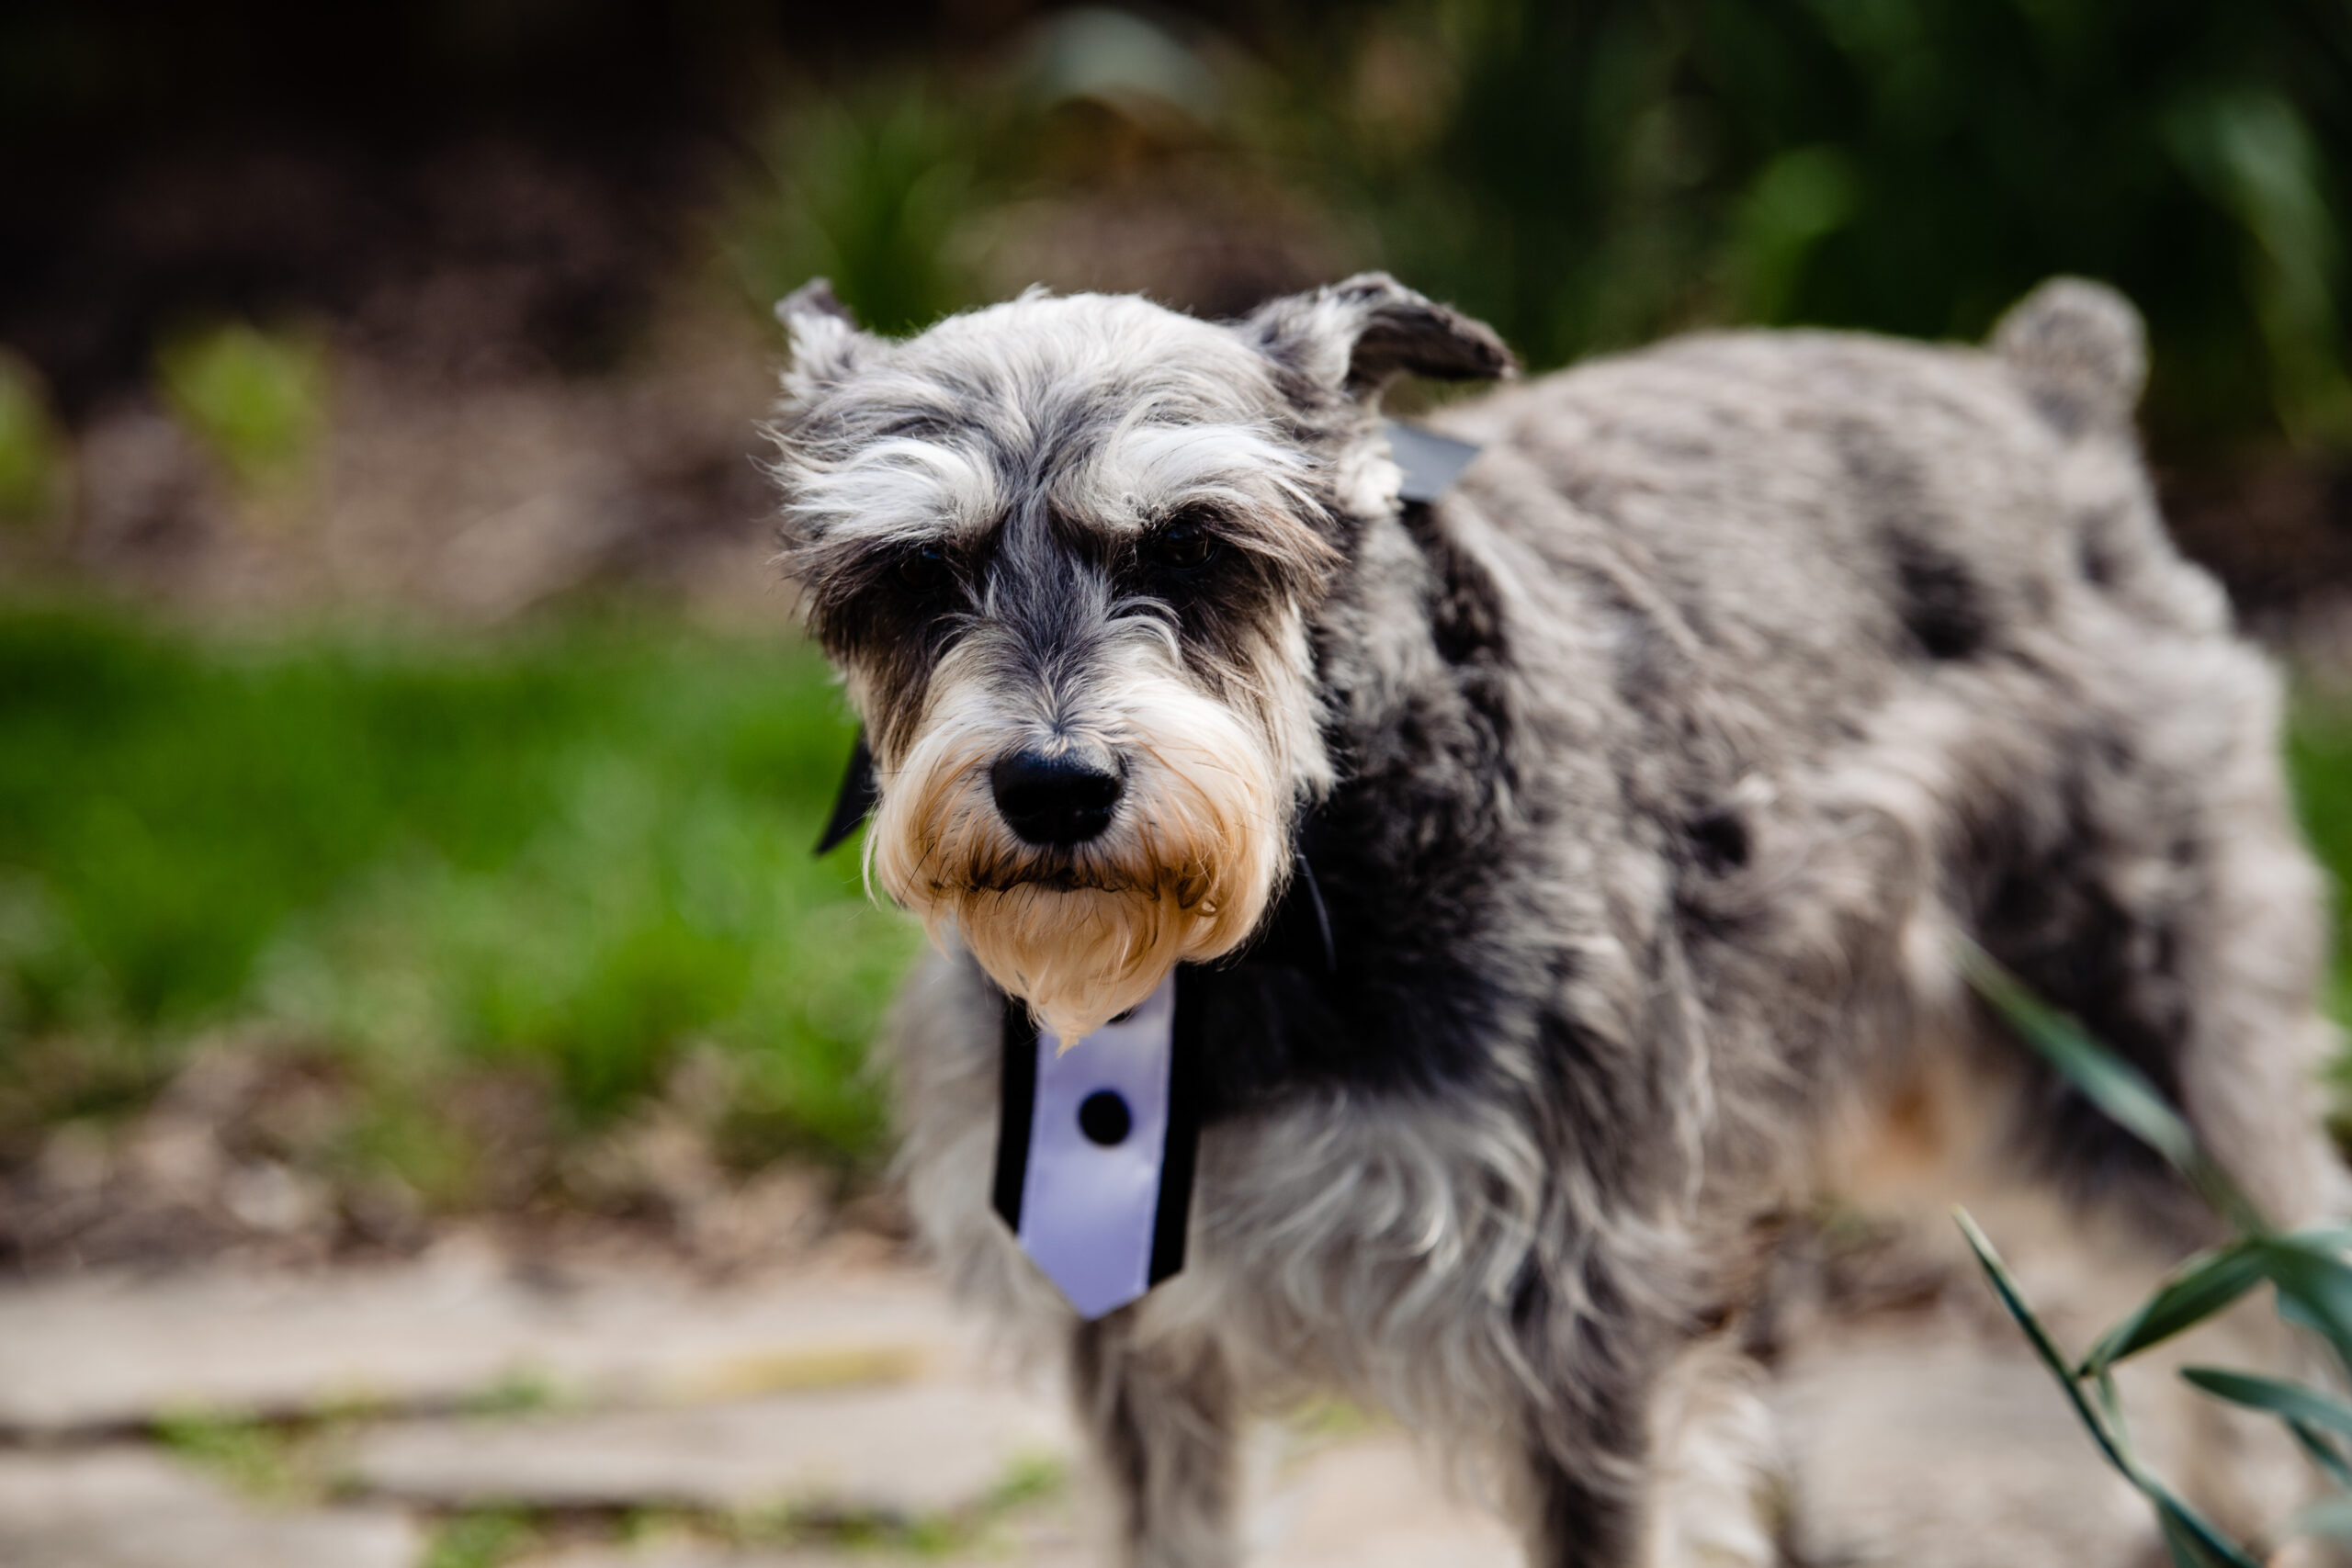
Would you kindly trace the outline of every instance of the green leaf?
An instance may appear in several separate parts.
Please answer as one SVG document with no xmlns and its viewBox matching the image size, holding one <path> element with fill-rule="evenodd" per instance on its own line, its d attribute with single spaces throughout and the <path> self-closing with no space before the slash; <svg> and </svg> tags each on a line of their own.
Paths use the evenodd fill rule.
<svg viewBox="0 0 2352 1568">
<path fill-rule="evenodd" d="M 2181 1333 L 2228 1307 L 2267 1276 L 2257 1242 L 2240 1241 L 2195 1256 L 2173 1271 L 2143 1303 L 2108 1332 L 2093 1348 L 2080 1370 L 2086 1376 Z"/>
<path fill-rule="evenodd" d="M 2224 1400 L 2279 1416 L 2307 1456 L 2339 1484 L 2352 1489 L 2352 1464 L 2327 1432 L 2352 1435 L 2352 1405 L 2315 1390 L 2274 1379 L 2219 1369 L 2192 1367 L 2182 1370 L 2182 1376 L 2196 1387 Z"/>
<path fill-rule="evenodd" d="M 2160 1489 L 2149 1493 L 2156 1506 L 2160 1528 L 2175 1563 L 2189 1568 L 2263 1568 L 2256 1560 L 2222 1536 L 2199 1514 Z M 2143 1477 L 2137 1479 L 2145 1492 L 2151 1484 Z"/>
<path fill-rule="evenodd" d="M 2352 1223 L 2339 1222 L 2327 1222 L 2302 1228 L 2289 1234 L 2286 1239 L 2311 1248 L 2339 1255 L 2352 1250 Z"/>
<path fill-rule="evenodd" d="M 2120 1426 L 2119 1410 L 2113 1419 L 2102 1405 L 2114 1403 L 2114 1385 L 2103 1368 L 2096 1376 L 2100 1396 L 2098 1404 L 2086 1395 L 2072 1366 L 2024 1298 L 2022 1291 L 1989 1241 L 1964 1209 L 1954 1210 L 1955 1219 L 2006 1308 L 2024 1331 L 2030 1346 L 2051 1372 L 2107 1460 L 2152 1502 L 2175 1563 L 2188 1568 L 2262 1568 L 2258 1562 L 2135 1461 Z"/>
<path fill-rule="evenodd" d="M 2325 1536 L 2340 1540 L 2352 1540 L 2352 1496 L 2339 1496 L 2324 1499 L 2300 1511 L 2288 1525 L 2288 1534 Z"/>
<path fill-rule="evenodd" d="M 2324 1337 L 2347 1367 L 2352 1367 L 2352 1267 L 2333 1250 L 2295 1236 L 2267 1238 L 2257 1246 L 2265 1272 L 2281 1294 L 2281 1314 Z"/>
<path fill-rule="evenodd" d="M 2069 1362 L 2025 1300 L 2022 1292 L 1992 1245 L 1964 1209 L 1954 1209 L 1955 1219 L 2007 1310 L 2022 1328 L 2031 1348 L 2055 1378 L 2076 1414 L 2110 1463 L 2137 1482 L 2136 1470 L 2100 1412 L 2085 1396 Z"/>
<path fill-rule="evenodd" d="M 2180 1374 L 2194 1386 L 2224 1400 L 2300 1423 L 2352 1436 L 2352 1405 L 2313 1390 L 2275 1379 L 2215 1368 L 2188 1367 Z"/>
<path fill-rule="evenodd" d="M 2077 1386 L 2087 1382 L 2089 1392 L 2104 1419 L 2109 1435 L 2125 1474 L 2152 1497 L 2156 1495 L 2139 1465 L 2139 1458 L 2131 1441 L 2125 1416 L 2111 1367 L 2101 1365 L 2089 1377 L 2079 1380 Z"/>
<path fill-rule="evenodd" d="M 2159 1527 L 2174 1568 L 2211 1568 L 2212 1559 L 2195 1536 L 2179 1526 L 2164 1510 L 2158 1509 Z"/>
<path fill-rule="evenodd" d="M 1974 943 L 1962 943 L 1962 972 L 1975 989 L 2079 1089 L 2104 1111 L 2185 1173 L 2198 1157 L 2197 1143 L 2189 1127 L 2141 1073 L 2091 1040 L 2072 1019 L 2052 1009 Z"/>
<path fill-rule="evenodd" d="M 2290 1419 L 2287 1424 L 2299 1445 L 2312 1461 L 2341 1486 L 2352 1490 L 2352 1465 L 2333 1440 L 2303 1422 Z"/>
<path fill-rule="evenodd" d="M 1963 939 L 1957 943 L 1962 975 L 1996 1010 L 2075 1088 L 2107 1115 L 2154 1149 L 2186 1178 L 2206 1201 L 2242 1231 L 2263 1234 L 2268 1228 L 2258 1212 L 2233 1181 L 2200 1147 L 2190 1127 L 2140 1071 L 2092 1039 L 2075 1021 L 2051 1007 L 1978 946 Z"/>
</svg>

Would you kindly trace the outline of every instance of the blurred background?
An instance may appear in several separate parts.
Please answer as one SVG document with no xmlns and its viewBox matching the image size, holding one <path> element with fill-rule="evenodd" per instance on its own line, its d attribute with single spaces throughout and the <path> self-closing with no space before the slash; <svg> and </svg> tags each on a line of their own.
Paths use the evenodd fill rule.
<svg viewBox="0 0 2352 1568">
<path fill-rule="evenodd" d="M 787 1157 L 853 1186 L 876 1156 L 881 1118 L 859 1052 L 914 938 L 807 851 L 846 746 L 846 722 L 768 569 L 757 434 L 780 344 L 766 306 L 819 273 L 871 324 L 894 333 L 1023 288 L 1133 289 L 1215 316 L 1374 265 L 1493 322 L 1538 369 L 1697 325 L 1808 322 L 1966 339 L 2052 271 L 2111 279 L 2148 313 L 2156 354 L 2145 422 L 2175 525 L 2264 634 L 2327 667 L 2352 570 L 2352 12 L 2331 1 L 1437 0 L 1106 8 L 981 0 L 842 7 L 729 0 L 426 0 L 345 6 L 19 0 L 0 17 L 0 1258 L 26 1269 L 255 1240 L 301 1248 L 404 1245 L 443 1213 L 556 1207 L 671 1224 L 678 1204 Z M 208 1127 L 204 1179 L 143 1179 L 136 1151 L 159 1113 Z M 702 1154 L 663 1178 L 621 1146 L 650 1115 Z M 2352 847 L 2352 805 L 2314 787 L 2309 804 L 2325 843 Z M 2315 783 L 2346 751 L 2316 724 L 2302 754 Z"/>
<path fill-rule="evenodd" d="M 767 306 L 820 273 L 869 324 L 896 333 L 1027 286 L 1132 290 L 1214 316 L 1374 265 L 1490 321 L 1540 370 L 1694 326 L 1811 323 L 1966 340 L 2053 271 L 2109 279 L 2147 313 L 2155 359 L 2143 422 L 2176 532 L 2299 673 L 2293 759 L 2308 823 L 2335 866 L 2352 866 L 2352 11 L 2335 0 L 1268 0 L 1102 7 L 996 0 L 822 6 L 772 0 L 429 0 L 322 6 L 283 0 L 16 0 L 0 20 L 0 1262 L 24 1280 L 179 1263 L 294 1266 L 419 1256 L 468 1226 L 517 1247 L 605 1247 L 718 1278 L 847 1236 L 895 1245 L 883 1112 L 862 1052 L 920 934 L 861 896 L 853 854 L 810 859 L 851 723 L 768 568 L 758 420 L 782 346 Z"/>
</svg>

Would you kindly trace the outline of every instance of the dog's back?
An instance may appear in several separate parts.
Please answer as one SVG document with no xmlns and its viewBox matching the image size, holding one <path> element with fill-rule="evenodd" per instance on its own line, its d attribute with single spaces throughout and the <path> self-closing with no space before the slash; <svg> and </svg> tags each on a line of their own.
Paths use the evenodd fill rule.
<svg viewBox="0 0 2352 1568">
<path fill-rule="evenodd" d="M 1683 825 L 1689 843 L 1660 846 L 1683 873 L 1671 896 L 1702 982 L 1783 1050 L 1755 1073 L 1758 1119 L 1785 1123 L 1792 1036 L 1821 1034 L 1792 977 L 1849 988 L 1878 948 L 1907 966 L 1874 1022 L 1888 1036 L 1949 1028 L 1951 937 L 1976 939 L 2206 1115 L 2209 1133 L 2285 1213 L 2309 1212 L 2327 1174 L 2313 1164 L 2309 1077 L 2326 1037 L 2309 1014 L 2323 953 L 2317 884 L 2289 820 L 2275 766 L 2277 682 L 2260 657 L 2233 638 L 2220 590 L 2165 538 L 2132 426 L 2144 367 L 2138 317 L 2109 289 L 2060 279 L 2019 304 L 1984 351 L 1823 332 L 1694 336 L 1501 390 L 1443 422 L 1487 450 L 1429 526 L 1490 570 L 1521 667 L 1551 670 L 1525 698 L 1553 708 L 1555 745 L 1603 750 L 1636 814 Z M 2031 1122 L 2034 1145 L 2085 1181 L 2132 1169 L 2166 1186 L 2143 1150 L 2073 1102 Z M 2257 1005 L 2268 1037 L 2226 1047 L 2227 1068 L 2200 1069 L 2199 1028 Z M 1804 1095 L 1830 1100 L 1828 1078 L 1878 1043 L 1864 1038 L 1848 1057 L 1795 1048 Z M 2198 1226 L 2195 1213 L 2163 1198 L 2158 1225 Z"/>
<path fill-rule="evenodd" d="M 1995 350 L 1932 346 L 1859 334 L 1805 332 L 1704 335 L 1596 362 L 1493 395 L 1445 423 L 1492 448 L 1464 480 L 1472 506 L 1564 573 L 1590 581 L 1604 598 L 1637 581 L 1648 610 L 1672 614 L 1675 638 L 1706 662 L 1705 677 L 1770 716 L 1761 733 L 1781 743 L 1818 739 L 1940 665 L 2003 656 L 2084 611 L 2093 597 L 2127 604 L 2136 618 L 2211 635 L 2226 615 L 2210 579 L 2184 568 L 2165 540 L 2132 439 L 2131 419 L 2141 379 L 2138 318 L 2111 292 L 2069 281 L 2039 291 L 2005 321 Z"/>
</svg>

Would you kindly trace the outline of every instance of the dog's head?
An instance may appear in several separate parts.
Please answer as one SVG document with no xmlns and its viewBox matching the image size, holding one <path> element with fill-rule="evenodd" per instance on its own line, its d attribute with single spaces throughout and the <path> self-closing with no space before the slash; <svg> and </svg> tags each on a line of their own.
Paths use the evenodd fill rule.
<svg viewBox="0 0 2352 1568">
<path fill-rule="evenodd" d="M 950 932 L 1065 1041 L 1078 1038 L 1145 998 L 1175 963 L 1227 953 L 1250 937 L 1287 874 L 1295 814 L 1330 782 L 1306 626 L 1363 522 L 1396 507 L 1396 477 L 1374 414 L 1379 389 L 1401 371 L 1461 379 L 1506 374 L 1510 355 L 1491 332 L 1376 274 L 1272 303 L 1238 324 L 1209 324 L 1131 297 L 1027 295 L 894 342 L 861 332 L 820 281 L 778 306 L 794 347 L 774 435 L 784 497 L 782 562 L 866 725 L 881 792 L 867 841 L 868 869 L 944 942 Z"/>
</svg>

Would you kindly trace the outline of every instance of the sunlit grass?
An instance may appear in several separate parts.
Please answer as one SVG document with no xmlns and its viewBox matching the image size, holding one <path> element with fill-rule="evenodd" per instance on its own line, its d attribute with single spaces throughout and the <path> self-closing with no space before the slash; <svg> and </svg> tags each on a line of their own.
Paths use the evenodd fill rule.
<svg viewBox="0 0 2352 1568">
<path fill-rule="evenodd" d="M 2301 822 L 2312 846 L 2333 875 L 2335 912 L 2335 960 L 2331 1008 L 2338 1021 L 2352 1027 L 2352 704 L 2340 699 L 2329 703 L 2307 702 L 2290 728 L 2287 750 Z"/>
<path fill-rule="evenodd" d="M 471 1067 L 512 1066 L 545 1076 L 570 1129 L 594 1128 L 651 1091 L 684 1049 L 715 1046 L 733 1062 L 739 1121 L 759 1144 L 859 1157 L 876 1145 L 880 1108 L 858 1067 L 889 987 L 920 942 L 905 921 L 865 900 L 847 852 L 819 863 L 809 855 L 850 739 L 846 716 L 820 660 L 797 643 L 711 634 L 620 615 L 487 637 L 434 639 L 330 632 L 256 637 L 158 631 L 85 610 L 0 613 L 0 1091 L 9 1118 L 52 1117 L 137 1102 L 208 1028 L 253 1025 L 347 1061 L 390 1106 L 430 1110 L 441 1083 Z M 393 1113 L 358 1127 L 357 1157 L 383 1159 L 432 1190 L 436 1122 Z"/>
</svg>

